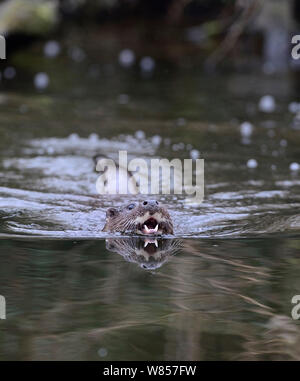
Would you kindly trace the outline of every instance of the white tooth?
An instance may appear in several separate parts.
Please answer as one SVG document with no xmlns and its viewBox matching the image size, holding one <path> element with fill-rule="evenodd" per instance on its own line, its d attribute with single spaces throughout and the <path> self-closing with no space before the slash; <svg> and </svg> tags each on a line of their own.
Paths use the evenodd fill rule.
<svg viewBox="0 0 300 381">
<path fill-rule="evenodd" d="M 156 247 L 158 248 L 158 243 L 156 239 L 154 241 Z"/>
<path fill-rule="evenodd" d="M 154 230 L 155 230 L 156 233 L 158 230 L 158 224 L 157 224 Z"/>
<path fill-rule="evenodd" d="M 147 247 L 147 246 L 149 242 L 147 239 L 144 243 L 144 248 Z"/>
<path fill-rule="evenodd" d="M 144 228 L 147 234 L 148 232 L 149 234 L 149 230 L 147 226 L 145 225 L 144 224 Z"/>
</svg>

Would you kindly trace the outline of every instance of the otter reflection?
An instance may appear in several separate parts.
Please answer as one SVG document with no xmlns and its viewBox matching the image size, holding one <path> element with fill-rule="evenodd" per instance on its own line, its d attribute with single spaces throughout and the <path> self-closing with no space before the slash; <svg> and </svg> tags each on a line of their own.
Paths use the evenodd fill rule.
<svg viewBox="0 0 300 381">
<path fill-rule="evenodd" d="M 107 250 L 118 253 L 123 256 L 125 260 L 136 263 L 141 267 L 147 270 L 153 270 L 162 266 L 169 258 L 180 250 L 182 246 L 182 241 L 178 239 L 157 239 L 153 237 L 149 238 L 129 237 L 131 238 L 115 238 L 106 240 L 106 246 Z"/>
</svg>

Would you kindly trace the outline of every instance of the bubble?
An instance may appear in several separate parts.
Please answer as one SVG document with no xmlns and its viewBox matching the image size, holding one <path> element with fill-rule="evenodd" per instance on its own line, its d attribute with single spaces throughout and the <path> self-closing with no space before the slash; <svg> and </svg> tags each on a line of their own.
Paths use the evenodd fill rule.
<svg viewBox="0 0 300 381">
<path fill-rule="evenodd" d="M 294 162 L 290 164 L 289 169 L 292 171 L 299 171 L 300 169 L 300 164 L 295 162 Z"/>
<path fill-rule="evenodd" d="M 79 47 L 71 47 L 68 52 L 69 55 L 73 61 L 78 62 L 78 63 L 83 61 L 86 57 L 86 55 L 84 51 Z"/>
<path fill-rule="evenodd" d="M 16 71 L 14 67 L 8 66 L 10 67 L 6 67 L 3 72 L 3 75 L 5 79 L 13 79 L 16 75 Z"/>
<path fill-rule="evenodd" d="M 138 130 L 137 132 L 136 130 L 135 137 L 138 139 L 143 139 L 145 138 L 145 134 L 144 131 L 140 130 Z"/>
<path fill-rule="evenodd" d="M 171 143 L 171 139 L 169 138 L 165 138 L 164 141 L 164 145 L 169 146 Z"/>
<path fill-rule="evenodd" d="M 129 67 L 133 65 L 135 61 L 135 55 L 133 51 L 129 49 L 123 49 L 119 54 L 119 62 L 121 66 L 125 67 Z"/>
<path fill-rule="evenodd" d="M 243 122 L 240 126 L 240 132 L 243 137 L 250 137 L 252 135 L 253 131 L 253 125 L 251 123 L 247 122 Z"/>
<path fill-rule="evenodd" d="M 162 140 L 161 136 L 157 135 L 156 135 L 154 136 L 153 136 L 151 140 L 153 144 L 158 146 L 158 144 L 159 146 Z"/>
<path fill-rule="evenodd" d="M 147 57 L 143 57 L 140 62 L 140 66 L 142 71 L 145 72 L 151 72 L 153 71 L 155 67 L 155 63 L 154 59 L 148 56 Z"/>
<path fill-rule="evenodd" d="M 37 73 L 34 78 L 34 84 L 37 89 L 41 90 L 47 88 L 49 84 L 49 78 L 47 74 L 42 72 L 38 73 Z"/>
<path fill-rule="evenodd" d="M 276 106 L 274 97 L 270 95 L 266 95 L 262 97 L 259 102 L 259 107 L 260 111 L 267 113 L 275 112 L 274 111 L 276 107 Z"/>
<path fill-rule="evenodd" d="M 98 355 L 101 357 L 106 357 L 108 353 L 107 349 L 105 348 L 100 348 L 98 351 Z"/>
<path fill-rule="evenodd" d="M 190 157 L 194 160 L 198 159 L 200 155 L 200 152 L 197 150 L 196 149 L 192 149 L 190 152 Z"/>
<path fill-rule="evenodd" d="M 129 100 L 129 96 L 126 94 L 120 94 L 118 97 L 118 103 L 123 105 L 128 104 Z"/>
<path fill-rule="evenodd" d="M 44 54 L 46 57 L 53 58 L 57 56 L 60 53 L 61 49 L 60 45 L 57 41 L 51 40 L 52 41 L 48 41 L 44 46 Z"/>
<path fill-rule="evenodd" d="M 273 171 L 277 170 L 277 166 L 273 164 L 271 166 L 271 170 Z"/>
<path fill-rule="evenodd" d="M 247 162 L 247 167 L 251 169 L 257 168 L 258 164 L 256 160 L 254 159 L 249 159 Z"/>
</svg>

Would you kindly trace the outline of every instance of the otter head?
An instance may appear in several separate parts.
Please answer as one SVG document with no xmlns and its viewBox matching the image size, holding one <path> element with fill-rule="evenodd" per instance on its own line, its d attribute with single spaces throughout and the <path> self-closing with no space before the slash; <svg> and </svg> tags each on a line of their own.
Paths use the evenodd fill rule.
<svg viewBox="0 0 300 381">
<path fill-rule="evenodd" d="M 124 207 L 116 208 L 109 208 L 106 213 L 106 222 L 103 231 L 118 232 L 124 233 L 127 232 L 144 235 L 152 235 L 173 234 L 173 224 L 170 216 L 166 208 L 157 201 L 155 200 L 146 200 L 139 202 L 132 202 Z"/>
</svg>

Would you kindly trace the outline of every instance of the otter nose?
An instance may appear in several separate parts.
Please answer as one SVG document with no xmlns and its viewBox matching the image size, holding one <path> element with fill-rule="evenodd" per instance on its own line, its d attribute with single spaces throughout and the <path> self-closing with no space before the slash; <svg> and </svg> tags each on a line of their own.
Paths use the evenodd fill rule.
<svg viewBox="0 0 300 381">
<path fill-rule="evenodd" d="M 155 200 L 147 200 L 143 201 L 142 205 L 148 207 L 155 207 L 159 205 L 159 202 Z"/>
</svg>

